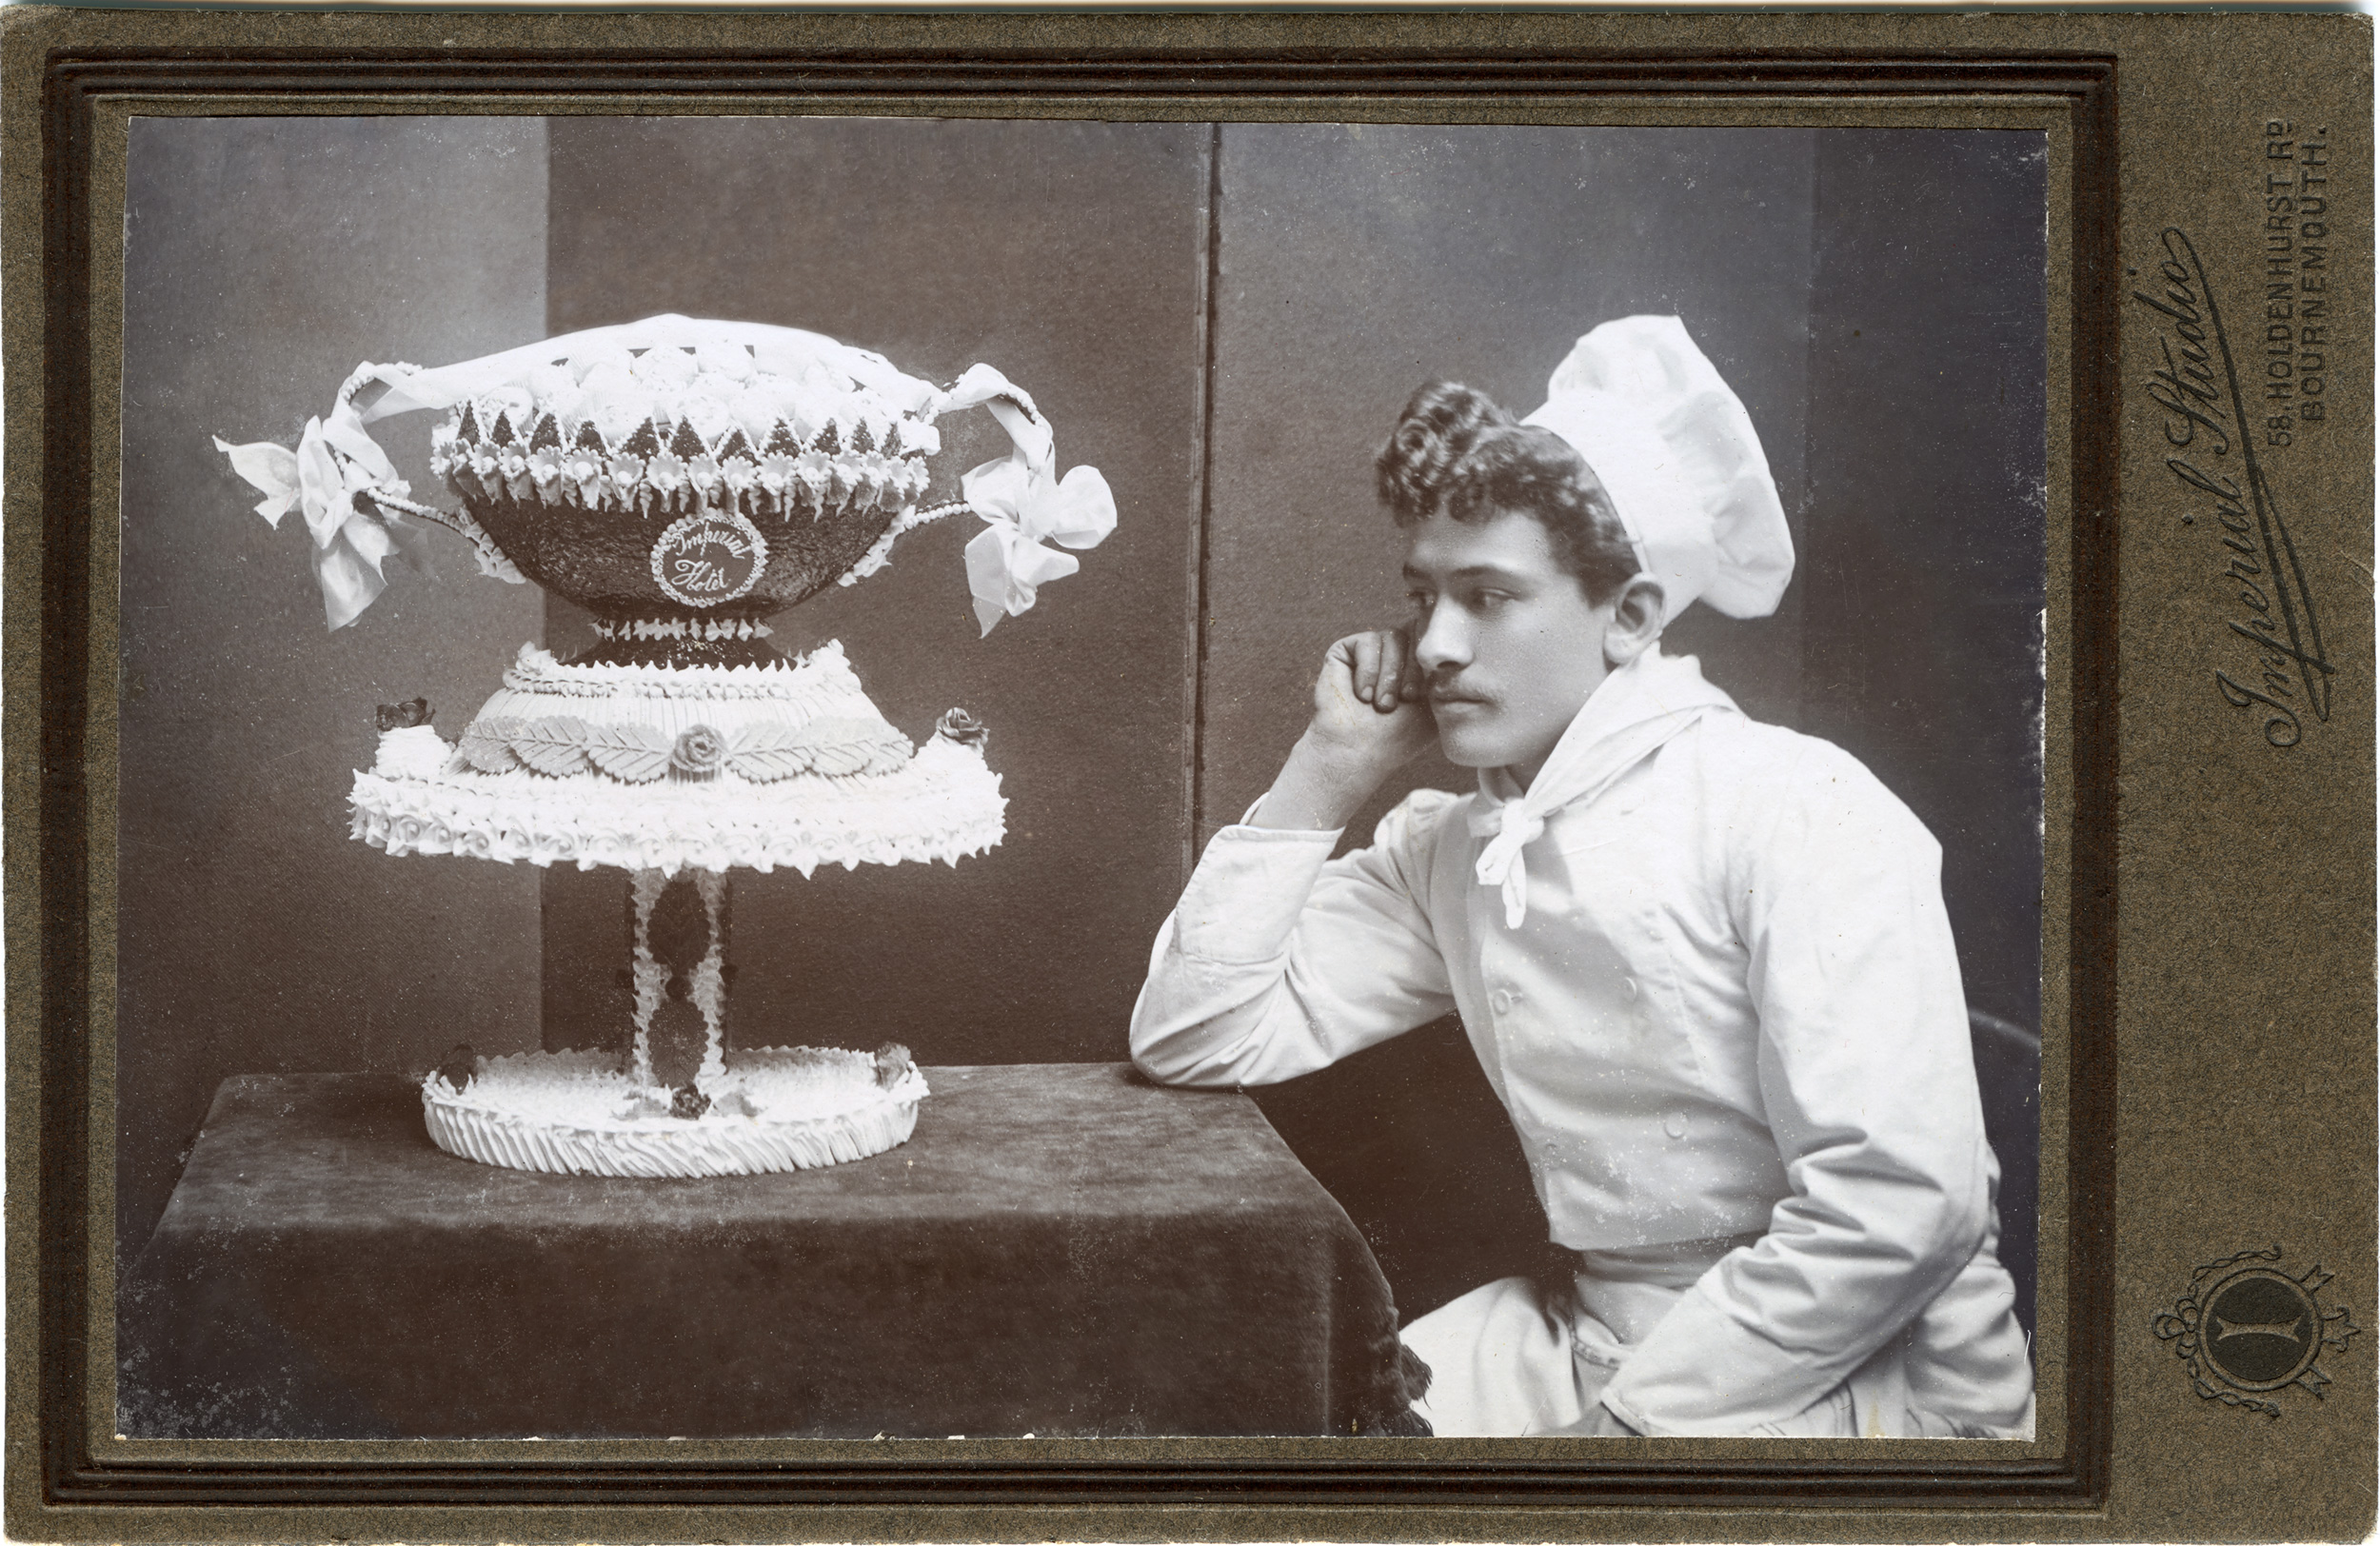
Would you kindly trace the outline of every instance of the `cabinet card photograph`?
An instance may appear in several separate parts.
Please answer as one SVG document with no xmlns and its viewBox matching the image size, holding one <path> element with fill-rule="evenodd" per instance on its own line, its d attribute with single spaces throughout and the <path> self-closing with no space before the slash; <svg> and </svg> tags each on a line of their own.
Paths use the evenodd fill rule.
<svg viewBox="0 0 2380 1546">
<path fill-rule="evenodd" d="M 121 1431 L 169 1437 L 1440 1436 L 2033 1437 L 2043 848 L 2047 143 L 2021 130 L 423 116 L 137 119 L 128 141 L 118 1238 Z"/>
<path fill-rule="evenodd" d="M 10 1535 L 84 1541 L 2341 1539 L 2370 1534 L 2380 1202 L 2373 840 L 2370 20 L 2351 13 L 262 13 L 22 8 L 0 26 L 10 1108 Z"/>
</svg>

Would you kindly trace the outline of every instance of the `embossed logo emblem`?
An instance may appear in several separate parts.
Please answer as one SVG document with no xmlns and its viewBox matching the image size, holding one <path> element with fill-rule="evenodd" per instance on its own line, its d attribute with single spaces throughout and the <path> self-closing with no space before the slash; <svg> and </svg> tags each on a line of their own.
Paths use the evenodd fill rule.
<svg viewBox="0 0 2380 1546">
<path fill-rule="evenodd" d="M 2283 1409 L 2271 1397 L 2293 1385 L 2321 1397 L 2330 1379 L 2318 1366 L 2325 1351 L 2343 1351 L 2359 1330 L 2344 1307 L 2324 1308 L 2317 1295 L 2334 1276 L 2316 1264 L 2295 1277 L 2281 1268 L 2282 1249 L 2277 1245 L 2209 1262 L 2193 1274 L 2190 1291 L 2152 1320 L 2155 1335 L 2173 1344 L 2201 1397 L 2279 1417 Z"/>
<path fill-rule="evenodd" d="M 768 547 L 759 529 L 742 513 L 704 509 L 679 519 L 665 529 L 651 550 L 650 566 L 655 581 L 668 597 L 686 605 L 708 608 L 741 597 L 751 590 L 765 570 Z"/>
</svg>

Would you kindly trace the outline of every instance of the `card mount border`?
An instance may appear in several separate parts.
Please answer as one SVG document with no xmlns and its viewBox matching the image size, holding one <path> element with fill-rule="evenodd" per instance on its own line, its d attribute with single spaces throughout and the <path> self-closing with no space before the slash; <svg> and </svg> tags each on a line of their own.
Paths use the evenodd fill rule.
<svg viewBox="0 0 2380 1546">
<path fill-rule="evenodd" d="M 2103 303 L 2117 268 L 2116 59 L 2110 52 L 1788 50 L 1750 56 L 1679 48 L 1549 54 L 1540 46 L 1447 54 L 1421 48 L 1136 47 L 1109 51 L 982 53 L 862 48 L 653 50 L 355 47 L 60 48 L 40 60 L 42 375 L 10 397 L 37 403 L 44 440 L 38 515 L 13 500 L 14 565 L 39 565 L 37 888 L 45 899 L 83 899 L 110 835 L 89 831 L 87 765 L 90 743 L 93 315 L 90 186 L 99 102 L 147 99 L 404 101 L 448 112 L 459 95 L 511 112 L 558 97 L 602 98 L 602 110 L 700 110 L 795 96 L 828 111 L 860 99 L 1005 106 L 1021 114 L 1135 102 L 1199 105 L 1228 120 L 1235 103 L 1359 100 L 1374 108 L 1521 96 L 1551 107 L 1687 92 L 1701 100 L 2048 97 L 2063 104 L 2072 136 L 2069 350 L 2071 373 L 2070 730 L 2068 1236 L 2065 1453 L 2055 1457 L 1573 1461 L 1410 1458 L 832 1461 L 669 1464 L 646 1460 L 131 1460 L 93 1456 L 86 1439 L 89 1038 L 88 989 L 97 919 L 74 905 L 45 905 L 33 942 L 39 953 L 39 1417 L 41 1502 L 51 1508 L 465 1508 L 1167 1505 L 1389 1509 L 1583 1507 L 2092 1511 L 2105 1504 L 2112 1451 L 2115 1063 L 2116 311 Z"/>
</svg>

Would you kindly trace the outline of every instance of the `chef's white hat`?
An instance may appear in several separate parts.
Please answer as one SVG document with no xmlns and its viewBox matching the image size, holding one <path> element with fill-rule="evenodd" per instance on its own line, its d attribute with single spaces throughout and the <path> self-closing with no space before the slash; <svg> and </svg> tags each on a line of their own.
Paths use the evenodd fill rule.
<svg viewBox="0 0 2380 1546">
<path fill-rule="evenodd" d="M 1745 408 L 1675 317 L 1639 315 L 1605 322 L 1581 338 L 1549 381 L 1547 403 L 1525 421 L 1556 431 L 1579 452 L 1606 489 L 1636 549 L 1640 569 L 1663 582 L 1668 619 L 1698 598 L 1732 618 L 1760 617 L 1774 611 L 1791 577 L 1795 557 L 1790 533 L 1764 452 Z"/>
</svg>

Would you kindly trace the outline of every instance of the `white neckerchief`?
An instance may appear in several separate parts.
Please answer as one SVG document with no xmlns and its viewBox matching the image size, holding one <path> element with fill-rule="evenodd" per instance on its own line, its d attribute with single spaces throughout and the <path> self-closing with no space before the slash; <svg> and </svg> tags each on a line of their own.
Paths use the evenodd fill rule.
<svg viewBox="0 0 2380 1546">
<path fill-rule="evenodd" d="M 1518 929 L 1527 912 L 1527 874 L 1521 851 L 1543 833 L 1546 818 L 1561 807 L 1597 795 L 1642 760 L 1710 711 L 1739 712 L 1729 695 L 1706 682 L 1694 656 L 1665 657 L 1656 644 L 1607 677 L 1590 696 L 1525 792 L 1504 768 L 1483 769 L 1469 826 L 1472 836 L 1490 840 L 1476 862 L 1478 882 L 1501 888 L 1506 927 Z"/>
</svg>

